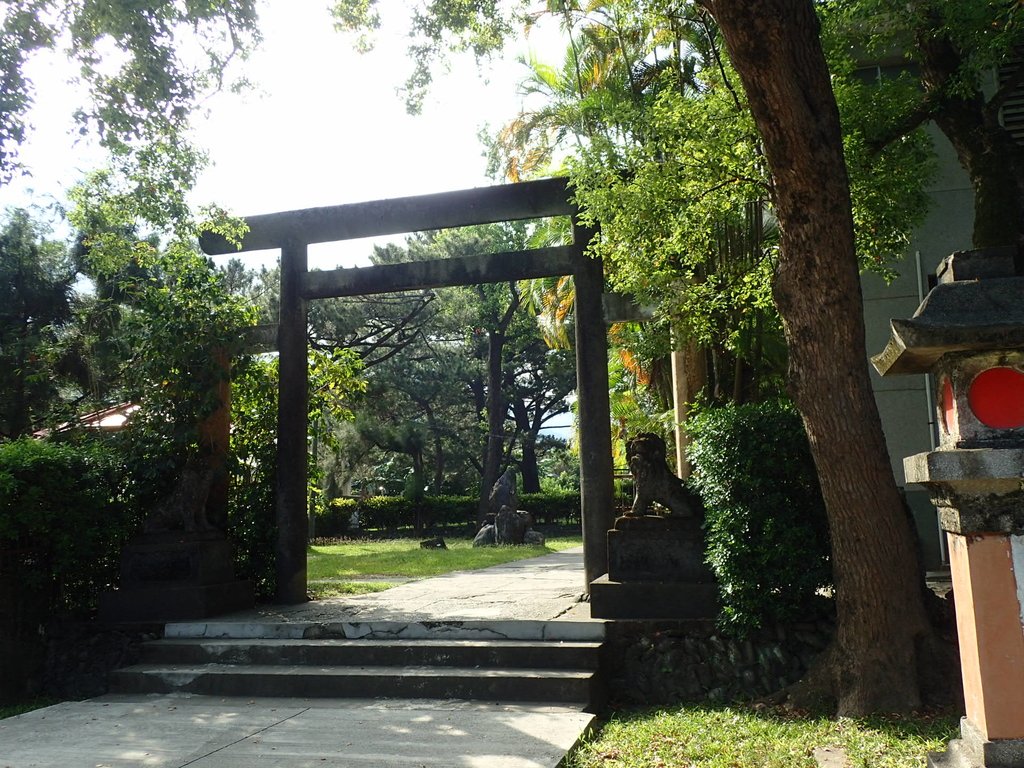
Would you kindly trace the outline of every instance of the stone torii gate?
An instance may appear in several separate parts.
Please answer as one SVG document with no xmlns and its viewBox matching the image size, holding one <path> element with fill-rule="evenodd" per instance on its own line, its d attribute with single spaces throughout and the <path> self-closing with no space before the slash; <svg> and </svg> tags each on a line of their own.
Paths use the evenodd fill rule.
<svg viewBox="0 0 1024 768">
<path fill-rule="evenodd" d="M 584 590 L 607 570 L 606 535 L 614 520 L 606 332 L 602 308 L 603 268 L 601 262 L 584 254 L 593 232 L 579 225 L 566 178 L 546 180 L 247 217 L 248 231 L 239 247 L 218 236 L 203 236 L 201 246 L 208 255 L 234 254 L 240 251 L 279 249 L 281 254 L 280 314 L 278 327 L 279 373 L 279 403 L 277 436 L 276 547 L 277 601 L 287 605 L 306 601 L 308 376 L 307 309 L 309 300 L 555 276 L 572 275 L 575 282 L 575 325 L 585 579 Z M 309 244 L 554 216 L 573 216 L 573 241 L 570 245 L 440 260 L 310 272 L 307 265 Z"/>
</svg>

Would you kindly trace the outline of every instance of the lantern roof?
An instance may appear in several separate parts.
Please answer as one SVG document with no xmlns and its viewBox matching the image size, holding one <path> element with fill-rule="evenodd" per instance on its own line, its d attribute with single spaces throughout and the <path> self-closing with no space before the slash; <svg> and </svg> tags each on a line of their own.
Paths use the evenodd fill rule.
<svg viewBox="0 0 1024 768">
<path fill-rule="evenodd" d="M 939 359 L 949 353 L 1024 349 L 1024 276 L 987 276 L 983 278 L 957 279 L 940 283 L 931 291 L 911 318 L 890 320 L 891 336 L 885 349 L 870 360 L 881 375 L 931 372 Z"/>
</svg>

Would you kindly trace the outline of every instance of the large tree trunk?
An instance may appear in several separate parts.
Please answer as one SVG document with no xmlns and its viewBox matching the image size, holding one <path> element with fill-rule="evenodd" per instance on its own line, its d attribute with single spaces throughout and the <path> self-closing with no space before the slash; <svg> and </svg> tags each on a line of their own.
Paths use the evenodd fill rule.
<svg viewBox="0 0 1024 768">
<path fill-rule="evenodd" d="M 907 711 L 919 705 L 916 644 L 929 630 L 923 602 L 913 534 L 891 471 L 867 369 L 861 296 L 854 244 L 849 185 L 843 156 L 838 113 L 819 39 L 819 26 L 811 0 L 702 0 L 718 22 L 763 140 L 765 155 L 775 183 L 775 203 L 781 231 L 781 251 L 774 292 L 790 349 L 790 391 L 803 417 L 820 479 L 830 524 L 838 617 L 833 679 L 839 714 L 856 715 L 879 711 Z"/>
<path fill-rule="evenodd" d="M 520 468 L 522 483 L 522 493 L 540 493 L 540 482 L 536 448 L 537 440 L 543 418 L 543 401 L 536 404 L 535 417 L 531 423 L 530 414 L 522 395 L 518 394 L 511 402 L 511 411 L 520 435 L 520 442 L 522 453 Z"/>
<path fill-rule="evenodd" d="M 486 514 L 490 491 L 499 476 L 502 455 L 505 408 L 501 390 L 502 354 L 505 340 L 504 333 L 497 331 L 492 331 L 489 336 L 488 353 L 488 389 L 486 405 L 488 434 L 486 440 L 480 494 L 478 505 L 478 523 L 482 523 Z"/>
<path fill-rule="evenodd" d="M 510 297 L 509 304 L 502 316 L 488 332 L 487 387 L 487 397 L 486 404 L 488 431 L 483 466 L 480 496 L 478 503 L 478 523 L 482 523 L 488 510 L 488 502 L 491 489 L 501 473 L 502 451 L 504 444 L 504 427 L 506 412 L 506 407 L 502 392 L 503 353 L 506 340 L 506 333 L 519 306 L 521 299 L 515 284 L 509 284 Z"/>
<path fill-rule="evenodd" d="M 423 409 L 431 436 L 433 451 L 433 478 L 431 483 L 432 495 L 440 494 L 444 479 L 445 459 L 441 428 L 433 409 L 428 401 L 422 400 L 416 400 L 417 404 Z"/>
<path fill-rule="evenodd" d="M 537 434 L 533 432 L 528 432 L 523 435 L 521 443 L 522 451 L 521 473 L 522 477 L 522 493 L 539 493 L 541 490 L 536 448 Z"/>
<path fill-rule="evenodd" d="M 1024 248 L 1024 150 L 1000 123 L 998 101 L 987 102 L 980 91 L 958 96 L 950 87 L 963 66 L 962 57 L 945 34 L 935 34 L 931 28 L 919 32 L 917 41 L 920 57 L 921 79 L 927 93 L 936 97 L 939 106 L 934 115 L 935 122 L 953 145 L 960 163 L 968 174 L 974 191 L 975 210 L 973 245 L 979 247 L 1017 245 Z"/>
</svg>

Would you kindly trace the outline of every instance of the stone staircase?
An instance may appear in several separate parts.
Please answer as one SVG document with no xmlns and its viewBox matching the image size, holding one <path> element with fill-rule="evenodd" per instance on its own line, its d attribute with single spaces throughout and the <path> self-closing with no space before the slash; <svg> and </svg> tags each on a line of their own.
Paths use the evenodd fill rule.
<svg viewBox="0 0 1024 768">
<path fill-rule="evenodd" d="M 183 623 L 167 625 L 164 639 L 144 644 L 140 663 L 112 672 L 111 691 L 117 693 L 189 693 L 221 696 L 440 699 L 463 699 L 506 703 L 537 702 L 574 706 L 594 712 L 604 699 L 599 672 L 603 632 L 602 623 L 562 621 L 457 622 L 425 623 L 390 622 L 318 624 L 281 624 Z"/>
</svg>

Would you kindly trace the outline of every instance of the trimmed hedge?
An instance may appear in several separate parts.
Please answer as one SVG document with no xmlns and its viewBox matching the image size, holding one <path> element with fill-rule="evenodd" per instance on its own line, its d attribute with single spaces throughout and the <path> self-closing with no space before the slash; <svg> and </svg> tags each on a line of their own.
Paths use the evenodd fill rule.
<svg viewBox="0 0 1024 768">
<path fill-rule="evenodd" d="M 723 628 L 741 636 L 774 621 L 785 622 L 810 619 L 823 601 L 817 591 L 832 584 L 827 518 L 813 461 L 800 417 L 791 405 L 775 402 L 707 409 L 686 423 L 692 441 L 688 454 L 694 466 L 692 484 L 702 497 L 706 510 L 706 558 L 721 584 Z"/>
<path fill-rule="evenodd" d="M 139 522 L 123 492 L 127 486 L 124 467 L 117 452 L 103 442 L 91 441 L 78 445 L 53 443 L 26 439 L 0 445 L 0 571 L 6 576 L 17 575 L 19 588 L 29 590 L 45 603 L 49 613 L 87 614 L 95 607 L 99 592 L 117 583 L 120 549 Z"/>
<path fill-rule="evenodd" d="M 478 499 L 473 496 L 440 495 L 425 497 L 418 501 L 402 497 L 371 497 L 361 500 L 350 498 L 335 499 L 315 516 L 315 533 L 317 537 L 341 536 L 352 532 L 351 524 L 353 513 L 359 512 L 359 530 L 395 531 L 400 528 L 415 527 L 422 529 L 460 527 L 471 529 L 475 526 Z M 580 521 L 580 498 L 577 492 L 526 494 L 520 496 L 520 507 L 532 513 L 537 524 L 546 524 L 561 522 L 574 523 Z"/>
<path fill-rule="evenodd" d="M 5 672 L 0 677 L 0 702 L 17 700 L 39 689 L 45 645 L 39 631 L 57 617 L 84 617 L 93 613 L 100 593 L 117 582 L 121 546 L 138 524 L 124 495 L 125 475 L 118 455 L 110 446 L 94 440 L 77 446 L 25 439 L 0 444 L 0 658 L 5 659 Z"/>
<path fill-rule="evenodd" d="M 581 522 L 581 499 L 580 492 L 575 490 L 557 492 L 526 494 L 520 495 L 520 506 L 531 513 L 537 524 L 576 523 Z"/>
</svg>

